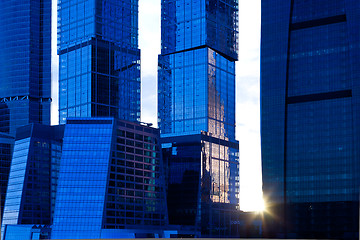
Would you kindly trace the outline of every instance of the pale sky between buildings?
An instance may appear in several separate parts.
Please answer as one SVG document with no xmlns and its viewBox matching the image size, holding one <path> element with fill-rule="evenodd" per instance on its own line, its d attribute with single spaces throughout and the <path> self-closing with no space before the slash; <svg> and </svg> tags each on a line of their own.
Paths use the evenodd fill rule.
<svg viewBox="0 0 360 240">
<path fill-rule="evenodd" d="M 245 211 L 252 210 L 259 210 L 262 206 L 262 189 L 260 139 L 260 107 L 259 94 L 260 60 L 260 36 L 261 0 L 239 0 L 239 60 L 236 64 L 236 136 L 240 143 L 240 208 Z M 157 127 L 157 57 L 160 52 L 160 6 L 161 0 L 139 0 L 139 47 L 141 50 L 141 121 L 153 123 Z M 56 0 L 53 0 L 53 25 L 52 58 L 53 62 L 52 67 L 52 94 L 53 98 L 52 109 L 52 124 L 58 124 L 58 58 L 56 54 Z"/>
</svg>

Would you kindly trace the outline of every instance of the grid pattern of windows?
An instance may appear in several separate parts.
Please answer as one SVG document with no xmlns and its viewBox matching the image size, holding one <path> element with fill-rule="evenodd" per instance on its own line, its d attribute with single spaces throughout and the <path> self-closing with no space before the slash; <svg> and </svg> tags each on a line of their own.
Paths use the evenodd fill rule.
<svg viewBox="0 0 360 240">
<path fill-rule="evenodd" d="M 106 124 L 99 124 L 95 123 L 89 124 L 75 124 L 67 123 L 65 129 L 62 156 L 61 160 L 57 194 L 52 234 L 52 238 L 56 239 L 77 238 L 100 238 L 100 230 L 102 226 L 107 180 L 113 128 L 113 124 L 111 120 Z"/>
<path fill-rule="evenodd" d="M 20 213 L 21 202 L 23 194 L 23 190 L 27 163 L 29 151 L 30 141 L 30 137 L 16 141 L 14 147 L 14 152 L 11 164 L 8 186 L 7 191 L 7 198 L 5 204 L 4 211 L 4 215 L 2 223 L 3 225 L 8 224 L 18 224 L 18 221 Z"/>
<path fill-rule="evenodd" d="M 227 1 L 219 0 L 172 0 L 168 1 L 163 0 L 161 24 L 162 30 L 162 50 L 159 56 L 158 87 L 158 107 L 159 125 L 161 133 L 170 136 L 199 133 L 199 131 L 207 131 L 219 137 L 226 137 L 231 140 L 235 140 L 235 61 L 237 57 L 237 38 L 238 0 Z"/>
<path fill-rule="evenodd" d="M 352 84 L 351 77 L 351 65 L 349 61 L 350 47 L 348 41 L 348 28 L 346 22 L 337 23 L 291 31 L 290 40 L 289 74 L 288 93 L 289 97 L 294 96 L 328 92 L 351 89 Z M 316 38 L 312 36 L 315 30 L 318 35 Z"/>
<path fill-rule="evenodd" d="M 211 202 L 218 203 L 227 203 L 238 204 L 239 200 L 239 164 L 238 155 L 236 149 L 218 143 L 209 141 L 203 141 L 203 162 L 205 170 L 204 169 L 205 173 L 203 172 L 204 177 L 209 175 L 213 177 L 211 177 L 210 197 Z"/>
<path fill-rule="evenodd" d="M 9 133 L 10 129 L 10 111 L 7 105 L 7 104 L 0 102 L 0 133 Z"/>
<path fill-rule="evenodd" d="M 147 127 L 139 126 L 136 124 L 128 123 L 124 124 L 120 122 L 117 127 L 116 142 L 112 152 L 109 182 L 107 190 L 106 213 L 104 228 L 136 228 L 142 225 L 159 226 L 163 226 L 167 222 L 164 190 L 164 183 L 162 177 L 162 168 L 159 145 L 159 134 L 158 130 Z"/>
<path fill-rule="evenodd" d="M 202 48 L 200 49 L 177 53 L 169 55 L 159 55 L 159 124 L 162 134 L 178 134 L 191 133 L 203 131 L 208 131 L 219 137 L 224 136 L 233 140 L 235 139 L 235 63 L 228 60 L 216 52 L 208 48 Z"/>
<path fill-rule="evenodd" d="M 167 54 L 206 45 L 220 52 L 233 59 L 237 59 L 238 43 L 238 0 L 162 0 L 161 32 L 162 42 L 162 54 Z"/>
<path fill-rule="evenodd" d="M 43 0 L 35 1 L 27 0 L 14 2 L 10 0 L 5 0 L 0 2 L 0 8 L 3 9 L 0 16 L 0 72 L 3 74 L 0 82 L 0 102 L 6 102 L 11 113 L 10 132 L 13 136 L 17 127 L 28 124 L 33 122 L 37 123 L 50 124 L 51 71 L 51 0 Z"/>
<path fill-rule="evenodd" d="M 358 235 L 359 175 L 360 118 L 358 113 L 360 105 L 360 73 L 357 67 L 360 61 L 359 33 L 360 2 L 352 0 L 331 0 L 293 1 L 277 0 L 276 4 L 262 1 L 261 81 L 261 116 L 263 187 L 269 205 L 273 205 L 277 215 L 284 223 L 283 227 L 275 226 L 270 227 L 269 237 L 286 232 L 291 237 L 353 239 Z"/>
<path fill-rule="evenodd" d="M 1 219 L 3 219 L 3 214 L 5 202 L 7 188 L 8 184 L 9 174 L 12 156 L 12 152 L 14 145 L 14 138 L 6 134 L 4 134 L 0 133 L 0 177 L 1 203 Z"/>
<path fill-rule="evenodd" d="M 309 103 L 294 104 L 289 106 L 288 113 L 288 125 L 287 164 L 286 180 L 287 184 L 287 195 L 288 201 L 295 202 L 316 202 L 339 201 L 350 201 L 359 197 L 356 194 L 358 187 L 352 182 L 356 176 L 352 168 L 352 154 L 354 150 L 352 137 L 353 127 L 351 104 L 351 98 L 343 98 L 345 99 L 328 100 Z M 332 116 L 331 121 L 327 116 Z"/>
<path fill-rule="evenodd" d="M 159 144 L 159 130 L 139 124 L 111 118 L 69 118 L 66 125 L 62 157 L 61 162 L 52 238 L 100 238 L 104 228 L 104 233 L 111 229 L 155 229 L 165 225 L 167 221 L 162 163 Z"/>
<path fill-rule="evenodd" d="M 60 123 L 65 123 L 67 117 L 77 117 L 110 116 L 135 121 L 140 119 L 140 52 L 137 47 L 138 24 L 137 20 L 138 12 L 138 1 L 93 0 L 89 1 L 77 0 L 61 0 L 58 5 L 59 16 L 58 25 L 59 82 L 59 113 Z"/>
</svg>

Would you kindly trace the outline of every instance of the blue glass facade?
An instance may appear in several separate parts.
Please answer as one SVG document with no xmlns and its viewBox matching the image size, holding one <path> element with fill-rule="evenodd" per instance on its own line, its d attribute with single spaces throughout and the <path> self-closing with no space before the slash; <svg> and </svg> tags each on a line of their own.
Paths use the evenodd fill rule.
<svg viewBox="0 0 360 240">
<path fill-rule="evenodd" d="M 158 86 L 158 109 L 159 125 L 162 134 L 174 136 L 184 134 L 192 134 L 206 131 L 218 136 L 223 136 L 235 141 L 235 62 L 237 58 L 238 14 L 238 1 L 206 0 L 189 1 L 178 0 L 176 1 L 162 1 L 162 18 L 161 22 L 162 32 L 162 47 L 159 59 Z"/>
<path fill-rule="evenodd" d="M 167 213 L 166 209 L 162 161 L 160 154 L 159 130 L 139 124 L 111 118 L 69 118 L 66 125 L 60 171 L 52 238 L 57 239 L 112 238 L 143 236 L 147 236 L 161 233 L 167 223 Z"/>
<path fill-rule="evenodd" d="M 10 168 L 9 181 L 8 181 L 6 198 L 4 208 L 4 215 L 2 223 L 2 231 L 4 236 L 5 225 L 40 224 L 51 225 L 52 221 L 55 203 L 59 163 L 61 155 L 62 142 L 64 126 L 49 126 L 38 124 L 31 124 L 17 128 L 13 155 Z"/>
<path fill-rule="evenodd" d="M 359 112 L 360 102 L 360 73 L 357 67 L 359 65 L 360 41 L 359 23 L 360 17 L 360 2 L 351 0 L 311 1 L 292 1 L 278 0 L 276 4 L 262 1 L 261 80 L 261 136 L 262 146 L 263 186 L 264 194 L 273 213 L 281 220 L 278 226 L 271 226 L 267 231 L 268 236 L 352 239 L 358 237 L 359 178 L 360 120 Z"/>
<path fill-rule="evenodd" d="M 7 105 L 10 116 L 10 134 L 15 135 L 16 128 L 31 123 L 35 123 L 50 124 L 51 83 L 51 0 L 41 0 L 37 1 L 27 0 L 14 2 L 10 0 L 5 0 L 0 2 L 0 8 L 4 10 L 0 13 L 0 71 L 2 76 L 0 83 L 0 101 Z"/>
<path fill-rule="evenodd" d="M 5 200 L 8 181 L 9 174 L 13 148 L 14 144 L 14 137 L 9 134 L 10 128 L 10 111 L 6 104 L 0 102 L 0 189 L 1 193 L 0 194 L 1 200 L 0 202 L 1 206 L 1 210 L 0 215 L 2 220 Z"/>
<path fill-rule="evenodd" d="M 3 133 L 9 133 L 10 131 L 10 111 L 6 103 L 0 102 L 0 132 Z"/>
<path fill-rule="evenodd" d="M 218 137 L 224 136 L 233 141 L 235 140 L 235 62 L 229 60 L 217 52 L 207 47 L 203 48 L 159 56 L 159 114 L 159 126 L 163 135 L 170 136 L 199 133 L 201 131 L 207 131 Z"/>
<path fill-rule="evenodd" d="M 232 236 L 230 227 L 231 213 L 238 205 L 239 181 L 238 143 L 235 138 L 235 63 L 237 59 L 238 43 L 238 1 L 208 0 L 162 0 L 161 27 L 161 54 L 158 59 L 158 115 L 159 127 L 161 132 L 164 160 L 167 167 L 167 199 L 170 224 L 185 226 L 194 232 L 188 236 L 219 237 Z"/>
<path fill-rule="evenodd" d="M 12 156 L 12 154 L 14 143 L 14 139 L 11 135 L 2 133 L 0 131 L 0 188 L 1 192 L 0 194 L 1 200 L 0 205 L 1 203 L 1 219 L 3 219 L 3 213 L 5 202 L 7 188 L 8 184 L 9 174 Z"/>
<path fill-rule="evenodd" d="M 138 48 L 138 1 L 94 0 L 89 1 L 77 0 L 60 0 L 58 4 L 58 43 L 59 65 L 59 113 L 60 123 L 65 123 L 66 117 L 81 117 L 112 116 L 132 121 L 140 120 L 140 52 Z"/>
<path fill-rule="evenodd" d="M 222 53 L 232 59 L 237 59 L 238 43 L 238 0 L 169 0 L 165 1 L 161 1 L 162 6 L 161 19 L 161 40 L 162 38 L 161 55 L 169 54 L 181 51 L 185 51 L 194 48 L 202 47 L 206 46 Z"/>
</svg>

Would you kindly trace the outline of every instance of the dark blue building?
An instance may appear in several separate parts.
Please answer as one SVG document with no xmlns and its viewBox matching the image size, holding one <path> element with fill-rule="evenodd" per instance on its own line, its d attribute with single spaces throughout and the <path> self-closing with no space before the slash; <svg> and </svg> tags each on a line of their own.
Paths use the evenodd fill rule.
<svg viewBox="0 0 360 240">
<path fill-rule="evenodd" d="M 0 202 L 1 206 L 1 219 L 2 219 L 5 200 L 7 187 L 10 168 L 12 156 L 13 147 L 14 143 L 14 137 L 9 134 L 10 124 L 10 113 L 9 109 L 5 103 L 0 103 L 0 190 L 1 190 L 0 194 L 1 200 Z"/>
<path fill-rule="evenodd" d="M 52 224 L 53 215 L 54 211 L 58 176 L 64 130 L 64 126 L 49 126 L 38 124 L 31 124 L 17 128 L 14 151 L 12 158 L 4 210 L 4 216 L 2 220 L 2 238 L 6 234 L 5 229 L 5 225 L 16 225 L 37 224 L 48 225 Z"/>
<path fill-rule="evenodd" d="M 4 205 L 5 205 L 6 192 L 8 184 L 9 172 L 11 163 L 13 147 L 14 145 L 14 137 L 8 134 L 2 133 L 0 131 L 0 188 L 1 192 L 0 194 L 1 200 L 0 205 L 1 203 L 1 220 L 3 216 Z"/>
<path fill-rule="evenodd" d="M 66 123 L 58 186 L 52 235 L 52 239 L 82 239 L 152 237 L 165 237 L 165 230 L 168 223 L 165 196 L 163 166 L 160 151 L 159 130 L 136 123 L 110 118 L 68 118 Z"/>
<path fill-rule="evenodd" d="M 37 1 L 29 0 L 20 1 L 2 0 L 0 4 L 1 11 L 0 16 L 0 71 L 1 75 L 0 88 L 0 102 L 5 103 L 9 112 L 10 120 L 9 132 L 14 136 L 17 127 L 33 123 L 41 123 L 46 125 L 50 124 L 51 83 L 51 0 L 41 0 Z M 2 131 L 2 119 L 0 119 L 0 131 Z"/>
<path fill-rule="evenodd" d="M 263 227 L 267 237 L 357 239 L 359 230 L 360 140 L 360 30 L 360 2 L 356 0 L 312 0 L 308 1 L 296 0 L 278 0 L 274 1 L 262 1 L 261 78 L 261 127 L 263 186 L 264 193 L 270 213 Z"/>
<path fill-rule="evenodd" d="M 232 213 L 238 205 L 239 181 L 238 143 L 235 139 L 235 63 L 237 59 L 238 15 L 238 1 L 208 0 L 174 0 L 168 1 L 162 0 L 161 31 L 162 46 L 159 58 L 158 85 L 158 113 L 164 159 L 167 171 L 167 200 L 169 215 L 169 223 L 182 226 L 179 234 L 205 237 L 216 236 L 222 237 L 231 236 L 231 225 Z"/>
<path fill-rule="evenodd" d="M 111 116 L 132 121 L 140 120 L 140 52 L 138 48 L 138 1 L 96 0 L 85 1 L 79 0 L 63 0 L 58 2 L 58 43 L 59 65 L 59 113 L 60 123 L 65 123 L 66 117 L 84 117 Z"/>
</svg>

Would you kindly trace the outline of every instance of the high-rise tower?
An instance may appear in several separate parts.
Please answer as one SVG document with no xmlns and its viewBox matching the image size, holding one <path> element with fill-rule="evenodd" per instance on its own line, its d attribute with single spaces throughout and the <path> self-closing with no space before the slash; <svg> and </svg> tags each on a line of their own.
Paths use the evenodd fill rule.
<svg viewBox="0 0 360 240">
<path fill-rule="evenodd" d="M 239 189 L 238 143 L 235 139 L 235 63 L 237 59 L 238 15 L 238 1 L 208 0 L 176 0 L 168 1 L 162 0 L 161 32 L 162 46 L 159 58 L 158 89 L 158 109 L 159 125 L 161 132 L 164 159 L 168 167 L 167 182 L 169 222 L 195 230 L 195 234 L 203 236 L 230 236 L 230 217 L 229 210 L 237 206 Z"/>
<path fill-rule="evenodd" d="M 44 0 L 34 1 L 30 0 L 18 1 L 5 0 L 0 2 L 0 6 L 2 10 L 0 14 L 0 71 L 1 75 L 0 88 L 0 101 L 6 104 L 9 126 L 6 131 L 15 136 L 16 128 L 31 123 L 40 123 L 50 125 L 51 83 L 51 0 Z M 1 126 L 0 131 L 3 131 L 4 122 L 0 121 Z"/>
<path fill-rule="evenodd" d="M 84 117 L 111 116 L 132 121 L 140 120 L 140 52 L 138 48 L 138 1 L 94 0 L 87 1 L 75 0 L 61 0 L 58 5 L 58 43 L 59 65 L 59 122 L 64 124 L 67 117 Z"/>
<path fill-rule="evenodd" d="M 202 131 L 207 131 L 214 136 L 225 137 L 231 140 L 235 140 L 235 63 L 237 59 L 238 15 L 238 1 L 206 0 L 175 0 L 173 1 L 162 1 L 162 15 L 161 28 L 162 46 L 159 58 L 159 124 L 162 135 L 166 134 L 179 135 Z"/>
<path fill-rule="evenodd" d="M 15 135 L 18 127 L 32 123 L 50 124 L 51 84 L 51 0 L 40 0 L 36 1 L 30 0 L 17 1 L 3 0 L 0 4 L 1 11 L 0 16 L 0 88 L 0 156 L 1 220 L 7 188 Z"/>
<path fill-rule="evenodd" d="M 276 218 L 271 218 L 264 226 L 268 236 L 308 238 L 358 238 L 360 168 L 360 74 L 359 70 L 360 58 L 360 2 L 355 0 L 312 0 L 308 1 L 294 0 L 280 0 L 275 2 L 262 1 L 261 77 L 261 127 L 263 182 L 264 196 L 267 200 L 269 209 Z M 282 226 L 268 225 L 272 223 L 282 223 Z"/>
</svg>

